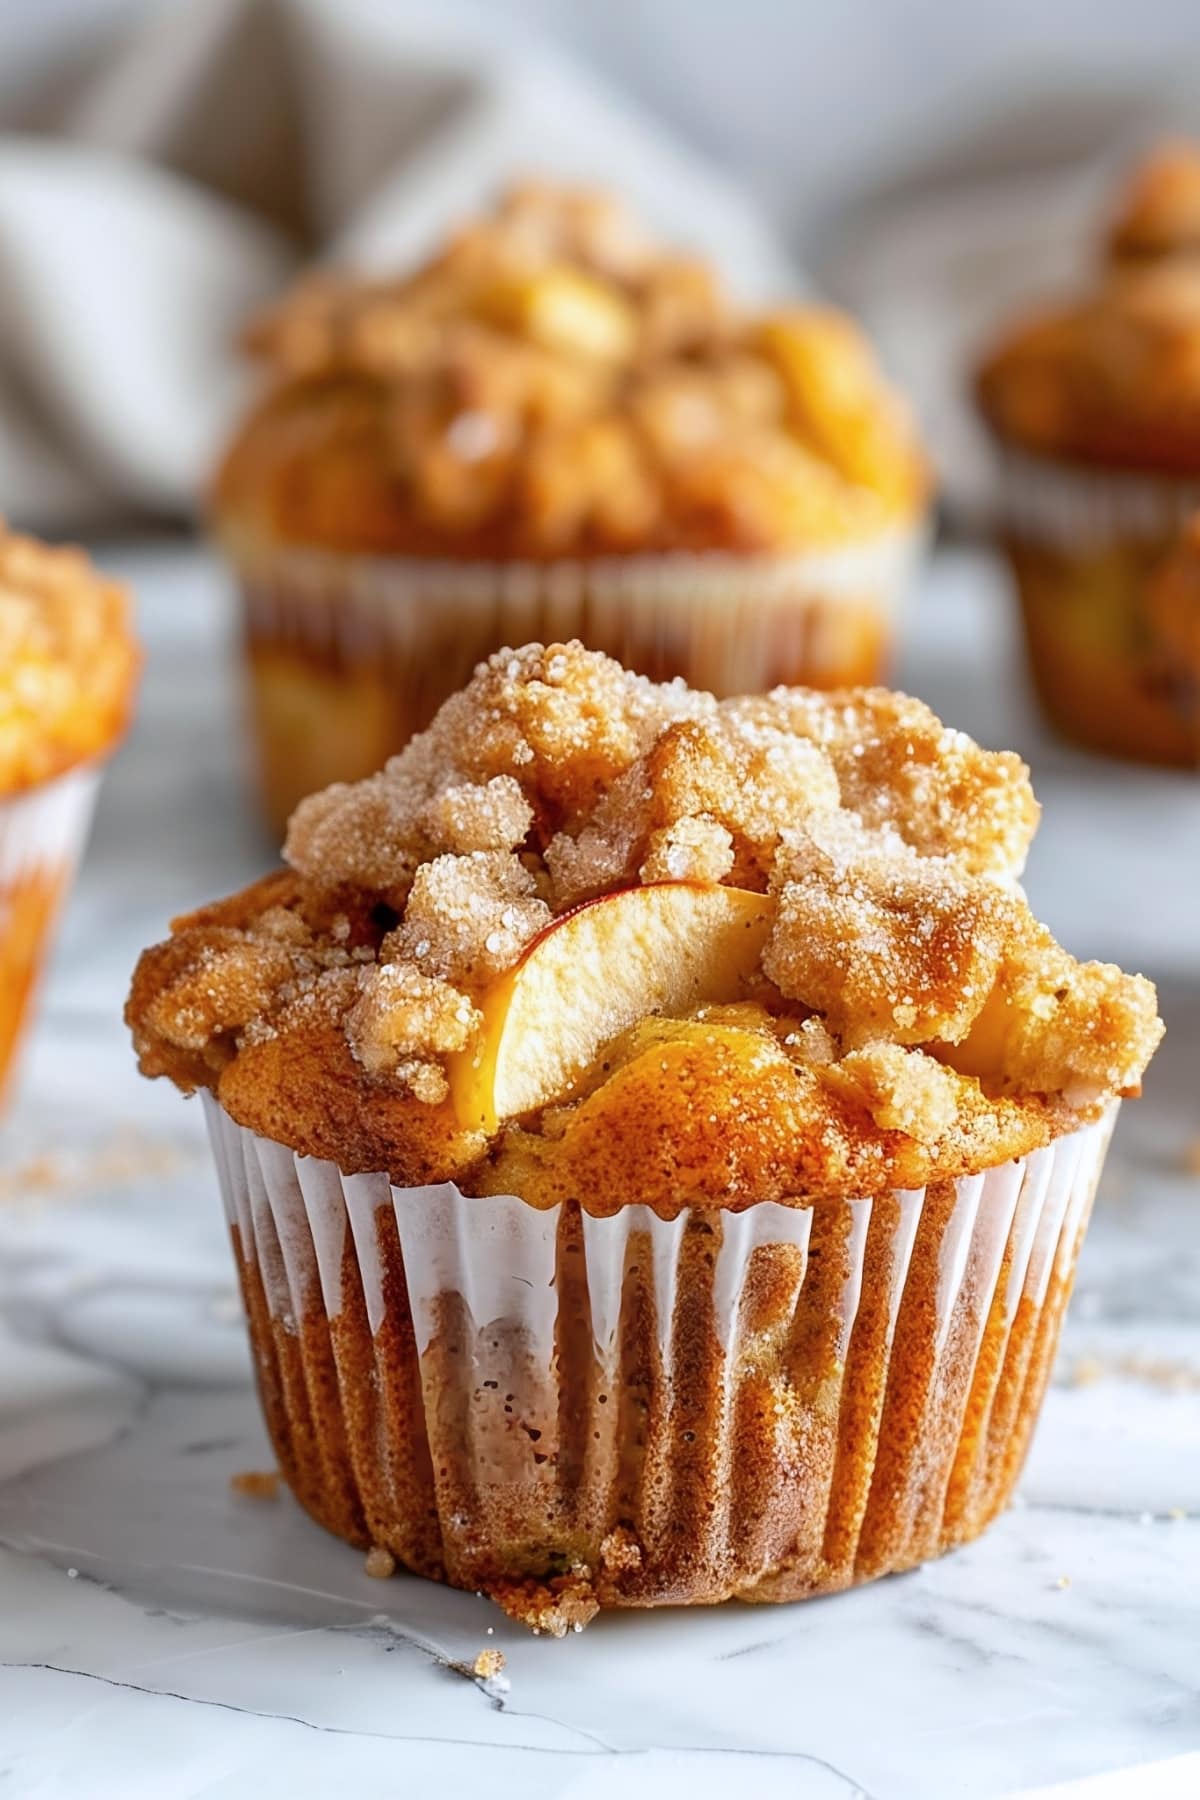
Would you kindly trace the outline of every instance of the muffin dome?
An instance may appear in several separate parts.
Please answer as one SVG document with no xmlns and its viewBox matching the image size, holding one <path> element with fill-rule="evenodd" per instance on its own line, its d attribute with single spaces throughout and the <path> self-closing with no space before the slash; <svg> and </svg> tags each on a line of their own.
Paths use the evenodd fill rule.
<svg viewBox="0 0 1200 1800">
<path fill-rule="evenodd" d="M 106 750 L 126 725 L 140 658 L 133 639 L 128 595 L 123 587 L 101 576 L 80 550 L 52 547 L 8 531 L 0 521 L 0 793 L 10 793 L 44 781 Z"/>
<path fill-rule="evenodd" d="M 1200 261 L 1175 260 L 1106 275 L 1088 296 L 1021 321 L 1002 338 L 979 369 L 977 388 L 983 413 L 1000 438 L 1030 451 L 1096 465 L 1170 473 L 1200 473 Z"/>
<path fill-rule="evenodd" d="M 512 192 L 491 215 L 464 228 L 425 266 L 397 281 L 318 277 L 252 326 L 247 341 L 268 372 L 267 392 L 236 438 L 216 479 L 215 504 L 223 524 L 323 548 L 437 556 L 546 558 L 669 549 L 775 550 L 854 541 L 918 513 L 928 493 L 927 470 L 903 405 L 883 381 L 866 341 L 847 318 L 814 305 L 749 318 L 735 309 L 706 264 L 659 248 L 614 200 L 588 191 L 527 186 Z"/>
<path fill-rule="evenodd" d="M 1076 963 L 1034 919 L 1015 884 L 1038 816 L 1024 765 L 944 728 L 921 703 L 876 689 L 822 696 L 799 688 L 724 703 L 675 683 L 658 686 L 575 644 L 499 652 L 380 775 L 313 796 L 295 812 L 287 841 L 290 869 L 184 919 L 139 964 L 128 1011 L 144 1072 L 212 1089 L 233 1120 L 346 1170 L 387 1170 L 399 1184 L 454 1179 L 468 1192 L 518 1192 L 535 1205 L 582 1193 L 597 1213 L 619 1209 L 636 1165 L 638 1193 L 657 1209 L 875 1192 L 949 1178 L 1026 1153 L 1098 1116 L 1115 1095 L 1134 1091 L 1160 1033 L 1151 984 L 1106 965 Z"/>
</svg>

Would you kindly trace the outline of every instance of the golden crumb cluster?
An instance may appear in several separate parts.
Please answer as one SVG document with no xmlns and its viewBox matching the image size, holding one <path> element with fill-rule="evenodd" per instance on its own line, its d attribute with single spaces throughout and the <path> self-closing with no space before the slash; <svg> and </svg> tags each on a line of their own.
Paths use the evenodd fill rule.
<svg viewBox="0 0 1200 1800">
<path fill-rule="evenodd" d="M 402 280 L 315 277 L 252 328 L 248 340 L 271 374 L 269 391 L 234 443 L 218 479 L 217 502 L 224 523 L 301 543 L 362 551 L 544 558 L 661 549 L 774 549 L 852 540 L 913 516 L 924 500 L 928 477 L 905 410 L 883 381 L 868 344 L 848 318 L 809 305 L 751 318 L 735 310 L 707 264 L 663 250 L 613 198 L 589 191 L 525 185 L 509 194 L 492 214 L 462 228 L 428 264 Z"/>
<path fill-rule="evenodd" d="M 1166 256 L 1200 252 L 1200 143 L 1185 138 L 1160 144 L 1135 170 L 1119 200 L 1110 229 L 1108 244 L 1110 255 L 1119 262 L 1142 262 Z"/>
<path fill-rule="evenodd" d="M 1016 884 L 1038 816 L 1024 764 L 943 727 L 922 703 L 877 689 L 821 696 L 803 689 L 720 703 L 679 683 L 657 685 L 574 643 L 499 652 L 381 774 L 310 797 L 294 814 L 285 851 L 291 868 L 176 923 L 172 938 L 142 956 L 128 1012 L 144 1071 L 209 1088 L 240 1123 L 351 1170 L 385 1168 L 401 1183 L 453 1177 L 476 1191 L 517 1191 L 532 1199 L 588 1194 L 598 1210 L 619 1203 L 636 1161 L 638 1191 L 663 1207 L 909 1185 L 1020 1154 L 1089 1118 L 1113 1096 L 1134 1091 L 1161 1032 L 1151 984 L 1106 965 L 1076 963 L 1033 918 Z M 661 882 L 742 889 L 739 904 L 764 920 L 761 953 L 741 993 L 633 1022 L 570 1090 L 534 1116 L 499 1120 L 496 1133 L 462 1125 L 450 1079 L 532 941 L 594 897 Z M 537 1018 L 536 1032 L 570 1025 L 570 990 Z"/>
<path fill-rule="evenodd" d="M 1193 475 L 1200 466 L 1200 255 L 1200 144 L 1181 142 L 1165 145 L 1136 171 L 1126 191 L 1093 280 L 1081 294 L 1028 315 L 1003 332 L 977 372 L 977 393 L 984 415 L 1000 438 L 1031 451 L 1111 467 Z"/>
<path fill-rule="evenodd" d="M 106 750 L 126 724 L 140 658 L 133 638 L 128 594 L 120 585 L 102 577 L 79 549 L 51 547 L 8 531 L 0 521 L 0 792 L 10 792 L 40 782 Z"/>
</svg>

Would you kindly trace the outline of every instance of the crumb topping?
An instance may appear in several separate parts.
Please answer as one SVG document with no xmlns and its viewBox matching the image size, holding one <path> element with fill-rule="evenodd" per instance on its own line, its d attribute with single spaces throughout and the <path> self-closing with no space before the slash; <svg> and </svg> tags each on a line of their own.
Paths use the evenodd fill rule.
<svg viewBox="0 0 1200 1800">
<path fill-rule="evenodd" d="M 307 281 L 249 328 L 248 343 L 272 379 L 266 398 L 236 439 L 217 484 L 221 512 L 256 517 L 291 540 L 382 551 L 547 557 L 649 549 L 772 549 L 865 536 L 916 513 L 926 497 L 927 475 L 906 410 L 883 380 L 869 346 L 851 321 L 825 307 L 798 306 L 761 317 L 742 316 L 707 265 L 657 245 L 614 198 L 585 190 L 525 184 L 506 195 L 491 214 L 464 226 L 425 266 L 398 280 L 323 275 Z"/>
<path fill-rule="evenodd" d="M 1200 251 L 1200 143 L 1186 138 L 1160 144 L 1134 171 L 1120 197 L 1109 232 L 1108 245 L 1110 255 L 1118 262 L 1134 262 Z"/>
<path fill-rule="evenodd" d="M 20 789 L 51 777 L 107 749 L 126 724 L 139 658 L 132 635 L 131 610 L 127 593 L 119 584 L 103 579 L 80 549 L 51 547 L 9 531 L 0 520 L 0 793 Z"/>
<path fill-rule="evenodd" d="M 1080 293 L 1028 315 L 1005 330 L 983 360 L 976 377 L 977 397 L 985 417 L 1000 438 L 1035 452 L 1096 464 L 1194 476 L 1200 464 L 1200 157 L 1200 143 L 1183 140 L 1162 145 L 1135 172 L 1121 198 L 1093 277 Z"/>
<path fill-rule="evenodd" d="M 1038 816 L 1024 765 L 945 729 L 920 701 L 872 689 L 823 696 L 800 689 L 723 703 L 676 683 L 657 685 L 574 643 L 498 652 L 410 746 L 369 781 L 326 789 L 297 808 L 287 838 L 289 870 L 185 919 L 139 963 L 128 1013 L 144 1072 L 212 1088 L 240 1122 L 349 1168 L 387 1168 L 398 1181 L 456 1178 L 480 1191 L 627 1193 L 629 1156 L 666 1205 L 691 1183 L 714 1200 L 899 1185 L 1017 1155 L 1093 1116 L 1113 1096 L 1134 1092 L 1161 1033 L 1151 984 L 1106 965 L 1077 963 L 1033 917 L 1016 883 Z M 608 1046 L 581 1085 L 534 1118 L 502 1120 L 493 1136 L 458 1124 L 449 1093 L 453 1059 L 476 1045 L 490 1006 L 532 942 L 585 899 L 660 881 L 728 885 L 765 896 L 770 929 L 742 1001 L 648 1018 Z"/>
<path fill-rule="evenodd" d="M 1006 334 L 981 367 L 977 387 L 983 412 L 999 435 L 1031 450 L 1116 466 L 1124 465 L 1192 474 L 1200 463 L 1200 259 L 1179 258 L 1148 262 L 1144 267 L 1117 268 L 1081 299 L 1027 320 Z"/>
</svg>

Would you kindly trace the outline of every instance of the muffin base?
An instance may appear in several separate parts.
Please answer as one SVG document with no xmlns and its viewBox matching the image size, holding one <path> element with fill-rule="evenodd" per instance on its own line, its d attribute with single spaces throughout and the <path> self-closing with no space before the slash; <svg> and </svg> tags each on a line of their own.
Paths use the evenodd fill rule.
<svg viewBox="0 0 1200 1800">
<path fill-rule="evenodd" d="M 1007 451 L 1002 459 L 1003 539 L 1019 593 L 1032 678 L 1045 714 L 1065 737 L 1106 754 L 1170 766 L 1200 767 L 1200 681 L 1156 636 L 1146 604 L 1147 585 L 1189 515 L 1200 503 L 1200 484 L 1117 472 L 1075 469 Z"/>
<path fill-rule="evenodd" d="M 454 1185 L 397 1190 L 381 1175 L 348 1176 L 239 1127 L 209 1098 L 208 1119 L 244 1297 L 263 1409 L 282 1472 L 302 1505 L 321 1525 L 357 1546 L 381 1546 L 413 1572 L 491 1595 L 512 1615 L 558 1634 L 605 1607 L 801 1599 L 910 1567 L 977 1535 L 1009 1501 L 1038 1414 L 1113 1116 L 1024 1159 L 934 1188 L 790 1207 L 766 1201 L 737 1214 L 695 1207 L 666 1222 L 638 1203 L 601 1220 L 570 1204 L 541 1212 L 515 1197 L 464 1198 Z"/>
<path fill-rule="evenodd" d="M 29 1022 L 34 995 L 51 943 L 60 908 L 90 825 L 100 773 L 93 767 L 84 767 L 0 800 L 0 1103 L 4 1102 L 15 1068 L 17 1050 Z"/>
<path fill-rule="evenodd" d="M 719 695 L 763 691 L 781 683 L 827 688 L 877 682 L 884 672 L 894 633 L 894 616 L 924 544 L 924 530 L 909 526 L 866 544 L 787 556 L 669 554 L 511 565 L 369 557 L 250 543 L 232 532 L 226 542 L 241 585 L 253 731 L 266 810 L 278 829 L 301 797 L 336 780 L 357 780 L 373 772 L 429 722 L 444 700 L 466 683 L 478 661 L 502 646 L 574 638 L 659 681 L 677 676 Z"/>
</svg>

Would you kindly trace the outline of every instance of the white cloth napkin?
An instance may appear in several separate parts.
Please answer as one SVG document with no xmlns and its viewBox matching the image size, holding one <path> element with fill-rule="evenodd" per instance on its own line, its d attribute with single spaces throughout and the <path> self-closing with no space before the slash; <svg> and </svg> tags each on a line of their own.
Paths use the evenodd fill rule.
<svg viewBox="0 0 1200 1800">
<path fill-rule="evenodd" d="M 184 0 L 128 25 L 82 80 L 58 82 L 54 101 L 31 104 L 28 90 L 0 103 L 0 508 L 14 521 L 53 533 L 133 514 L 189 514 L 251 379 L 233 344 L 241 319 L 314 259 L 382 268 L 404 265 L 509 178 L 537 174 L 601 181 L 627 191 L 654 226 L 720 261 L 748 300 L 795 286 L 796 275 L 766 220 L 729 180 L 580 68 L 458 0 L 411 0 L 403 6 L 358 0 Z"/>
</svg>

